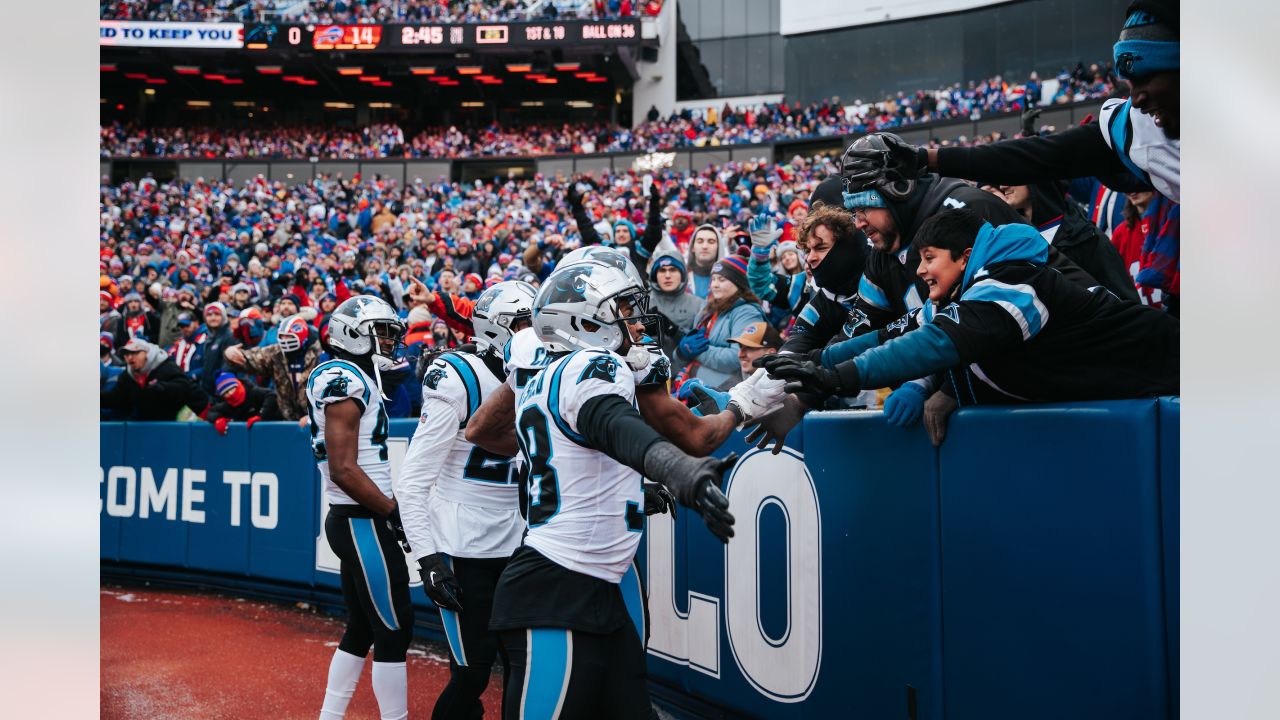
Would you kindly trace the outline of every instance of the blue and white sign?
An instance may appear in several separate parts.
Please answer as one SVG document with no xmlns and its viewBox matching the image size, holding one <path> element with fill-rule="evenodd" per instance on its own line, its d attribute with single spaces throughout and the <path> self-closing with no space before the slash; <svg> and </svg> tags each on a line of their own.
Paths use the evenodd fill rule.
<svg viewBox="0 0 1280 720">
<path fill-rule="evenodd" d="M 119 21 L 101 20 L 100 25 L 100 46 L 164 47 L 179 48 L 224 48 L 238 49 L 244 46 L 244 26 L 240 23 L 202 23 L 180 22 Z"/>
</svg>

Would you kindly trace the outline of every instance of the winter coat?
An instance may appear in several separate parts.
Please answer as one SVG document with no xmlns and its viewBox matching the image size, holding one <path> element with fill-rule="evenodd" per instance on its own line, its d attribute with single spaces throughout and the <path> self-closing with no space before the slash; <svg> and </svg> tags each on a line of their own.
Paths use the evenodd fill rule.
<svg viewBox="0 0 1280 720">
<path fill-rule="evenodd" d="M 184 406 L 197 413 L 204 412 L 209 402 L 208 395 L 170 359 L 163 349 L 146 342 L 147 359 L 142 372 L 136 374 L 129 369 L 120 374 L 112 391 L 100 392 L 100 405 L 104 408 L 114 408 L 121 411 L 124 419 L 142 421 L 173 421 Z"/>
<path fill-rule="evenodd" d="M 236 343 L 229 326 L 225 324 L 215 330 L 206 330 L 206 337 L 203 350 L 202 364 L 200 368 L 199 383 L 202 389 L 210 395 L 216 394 L 216 379 L 224 364 L 224 353 L 225 349 Z"/>
<path fill-rule="evenodd" d="M 658 289 L 653 271 L 650 271 L 650 290 L 649 294 L 650 310 L 660 314 L 667 322 L 663 324 L 663 349 L 675 365 L 672 371 L 678 371 L 683 364 L 676 356 L 675 348 L 678 343 L 692 328 L 698 315 L 705 303 L 688 290 L 688 272 L 683 266 L 683 262 L 676 253 L 668 251 L 660 251 L 654 257 L 655 262 L 663 256 L 670 256 L 680 261 L 681 265 L 677 266 L 681 270 L 682 281 L 674 292 L 664 292 Z"/>
<path fill-rule="evenodd" d="M 699 328 L 706 328 L 710 346 L 695 358 L 683 358 L 687 360 L 695 360 L 699 364 L 693 376 L 700 378 L 707 386 L 716 387 L 741 371 L 737 346 L 726 341 L 737 336 L 752 322 L 768 322 L 759 303 L 748 302 L 740 298 L 729 310 L 712 316 L 703 316 L 695 326 Z"/>
<path fill-rule="evenodd" d="M 279 345 L 275 345 L 244 350 L 246 372 L 270 377 L 275 386 L 279 411 L 285 420 L 298 420 L 307 415 L 308 403 L 306 396 L 306 381 L 310 371 L 318 365 L 321 348 L 319 342 L 311 342 L 309 346 L 300 352 L 304 353 L 301 372 L 295 374 L 290 372 L 285 354 Z"/>
</svg>

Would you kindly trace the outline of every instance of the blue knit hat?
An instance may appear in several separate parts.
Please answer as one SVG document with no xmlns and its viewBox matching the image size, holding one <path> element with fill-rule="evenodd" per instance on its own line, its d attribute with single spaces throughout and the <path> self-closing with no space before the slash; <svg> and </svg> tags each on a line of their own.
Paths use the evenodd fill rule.
<svg viewBox="0 0 1280 720">
<path fill-rule="evenodd" d="M 860 208 L 886 208 L 887 206 L 883 197 L 876 189 L 868 189 L 859 192 L 851 193 L 846 192 L 842 193 L 843 197 L 843 204 L 846 209 L 853 210 Z"/>
<path fill-rule="evenodd" d="M 654 260 L 650 269 L 649 276 L 650 280 L 656 282 L 656 278 L 658 270 L 665 267 L 674 267 L 679 270 L 682 275 L 687 274 L 687 269 L 683 261 L 674 255 L 666 254 L 658 257 Z"/>
<path fill-rule="evenodd" d="M 217 393 L 222 396 L 225 396 L 236 388 L 241 385 L 241 381 L 233 374 L 226 372 L 222 372 L 217 376 L 215 386 Z"/>
<path fill-rule="evenodd" d="M 1158 72 L 1177 71 L 1180 66 L 1179 17 L 1176 3 L 1138 0 L 1130 4 L 1119 40 L 1113 48 L 1116 73 L 1124 79 L 1138 78 Z"/>
</svg>

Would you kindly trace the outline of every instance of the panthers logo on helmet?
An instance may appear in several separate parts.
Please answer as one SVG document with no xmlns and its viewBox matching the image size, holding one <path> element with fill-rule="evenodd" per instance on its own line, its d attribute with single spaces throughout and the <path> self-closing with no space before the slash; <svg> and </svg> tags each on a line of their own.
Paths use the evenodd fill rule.
<svg viewBox="0 0 1280 720">
<path fill-rule="evenodd" d="M 322 398 L 329 397 L 347 397 L 349 380 L 347 376 L 339 371 L 339 373 L 329 381 L 321 395 Z"/>
<path fill-rule="evenodd" d="M 597 378 L 605 381 L 611 383 L 615 381 L 618 364 L 614 358 L 608 355 L 596 355 L 584 369 L 578 381 L 580 383 L 590 378 Z"/>
<path fill-rule="evenodd" d="M 424 377 L 423 384 L 433 390 L 437 390 L 440 382 L 445 377 L 445 371 L 439 367 L 432 367 Z"/>
</svg>

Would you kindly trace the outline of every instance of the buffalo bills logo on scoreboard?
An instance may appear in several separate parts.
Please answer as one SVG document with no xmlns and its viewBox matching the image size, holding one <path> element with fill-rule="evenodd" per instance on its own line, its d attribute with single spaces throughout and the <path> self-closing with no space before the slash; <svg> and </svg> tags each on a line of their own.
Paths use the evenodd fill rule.
<svg viewBox="0 0 1280 720">
<path fill-rule="evenodd" d="M 344 34 L 344 30 L 342 26 L 323 26 L 316 29 L 313 38 L 313 44 L 318 47 L 322 45 L 337 45 L 342 41 Z"/>
</svg>

